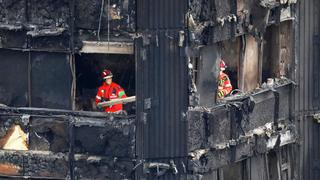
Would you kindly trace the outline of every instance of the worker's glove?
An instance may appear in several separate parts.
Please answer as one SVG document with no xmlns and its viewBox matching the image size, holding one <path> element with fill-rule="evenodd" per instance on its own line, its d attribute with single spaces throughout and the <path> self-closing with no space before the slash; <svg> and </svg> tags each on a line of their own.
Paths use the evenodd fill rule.
<svg viewBox="0 0 320 180">
<path fill-rule="evenodd" d="M 101 110 L 103 108 L 98 102 L 97 107 L 97 108 Z"/>
<path fill-rule="evenodd" d="M 220 99 L 224 98 L 225 94 L 224 95 L 224 91 L 220 90 L 218 92 L 218 98 Z"/>
</svg>

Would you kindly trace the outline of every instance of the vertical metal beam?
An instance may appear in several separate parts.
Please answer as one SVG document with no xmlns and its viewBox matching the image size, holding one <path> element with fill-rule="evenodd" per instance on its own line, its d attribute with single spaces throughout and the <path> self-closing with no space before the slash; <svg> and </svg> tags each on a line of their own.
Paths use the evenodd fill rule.
<svg viewBox="0 0 320 180">
<path fill-rule="evenodd" d="M 239 75 L 238 80 L 239 78 L 238 85 L 239 89 L 243 90 L 244 88 L 244 74 L 245 58 L 246 42 L 246 35 L 242 35 L 244 36 L 241 36 L 241 53 L 239 65 L 239 70 L 238 68 Z"/>
<path fill-rule="evenodd" d="M 74 132 L 74 117 L 71 117 L 70 115 L 68 128 L 69 132 L 69 142 L 70 140 L 69 149 L 69 162 L 70 176 L 70 180 L 75 180 L 75 176 L 74 172 L 75 168 L 75 164 L 74 159 L 75 161 L 74 154 L 74 145 L 75 141 Z"/>
<path fill-rule="evenodd" d="M 70 66 L 72 77 L 71 94 L 71 104 L 72 110 L 75 110 L 76 88 L 76 78 L 75 61 L 75 55 L 74 40 L 75 22 L 75 0 L 72 0 L 70 6 L 69 4 L 70 10 L 70 32 L 71 36 L 70 37 L 70 47 L 71 53 L 69 59 Z"/>
<path fill-rule="evenodd" d="M 31 76 L 32 70 L 31 55 L 31 51 L 29 51 L 28 54 L 28 75 L 27 73 L 28 79 L 28 104 L 30 108 L 32 105 L 32 93 L 31 91 L 32 87 L 31 89 L 32 83 Z"/>
<path fill-rule="evenodd" d="M 260 86 L 262 83 L 263 64 L 264 46 L 264 38 L 262 37 L 260 42 L 259 45 L 259 53 L 258 66 L 259 70 L 258 68 L 258 82 Z"/>
<path fill-rule="evenodd" d="M 72 52 L 69 56 L 69 62 L 72 76 L 71 93 L 71 104 L 72 110 L 77 110 L 75 109 L 76 105 L 76 101 L 75 103 L 76 96 L 76 92 L 77 84 L 76 77 L 75 60 L 75 56 Z"/>
<path fill-rule="evenodd" d="M 264 154 L 264 158 L 265 162 L 266 172 L 267 180 L 270 180 L 270 172 L 269 165 L 268 154 L 266 154 L 268 153 Z"/>
</svg>

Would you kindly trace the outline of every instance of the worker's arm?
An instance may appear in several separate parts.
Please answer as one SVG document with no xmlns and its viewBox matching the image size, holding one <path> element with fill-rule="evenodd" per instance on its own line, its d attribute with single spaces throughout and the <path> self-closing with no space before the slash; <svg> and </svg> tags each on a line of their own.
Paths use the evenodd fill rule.
<svg viewBox="0 0 320 180">
<path fill-rule="evenodd" d="M 219 82 L 218 91 L 217 95 L 219 99 L 221 99 L 225 97 L 226 95 L 230 94 L 233 88 L 231 84 L 231 82 L 228 76 L 226 74 L 221 77 L 220 76 Z"/>
<path fill-rule="evenodd" d="M 126 98 L 127 97 L 123 88 L 119 86 L 117 88 L 117 93 L 118 91 L 117 95 L 118 93 L 118 98 L 121 99 L 122 98 Z"/>
<path fill-rule="evenodd" d="M 99 88 L 99 89 L 96 96 L 95 100 L 96 102 L 97 107 L 98 105 L 98 103 L 102 102 L 104 92 L 103 94 L 103 91 L 105 90 L 103 90 Z"/>
<path fill-rule="evenodd" d="M 231 84 L 231 82 L 228 76 L 225 76 L 224 89 L 225 96 L 226 95 L 230 94 L 233 88 Z"/>
</svg>

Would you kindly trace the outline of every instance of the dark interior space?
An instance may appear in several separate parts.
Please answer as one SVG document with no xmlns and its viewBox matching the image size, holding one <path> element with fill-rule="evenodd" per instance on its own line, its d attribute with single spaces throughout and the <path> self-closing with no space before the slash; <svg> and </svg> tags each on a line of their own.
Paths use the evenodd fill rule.
<svg viewBox="0 0 320 180">
<path fill-rule="evenodd" d="M 77 83 L 76 98 L 76 110 L 93 111 L 98 111 L 95 105 L 95 98 L 97 90 L 102 83 L 101 72 L 105 69 L 109 69 L 113 74 L 113 82 L 117 83 L 124 89 L 127 96 L 135 96 L 135 61 L 133 55 L 104 54 L 80 54 L 76 56 L 76 79 Z M 124 109 L 130 114 L 135 114 L 135 103 L 124 104 Z"/>
<path fill-rule="evenodd" d="M 263 55 L 262 78 L 262 82 L 267 82 L 267 79 L 276 77 L 276 63 L 278 60 L 278 55 L 277 55 L 279 51 L 279 42 L 277 42 L 276 35 L 278 31 L 278 28 L 275 26 L 269 26 L 266 30 L 265 34 L 264 35 L 264 43 Z"/>
<path fill-rule="evenodd" d="M 237 39 L 234 39 L 226 41 L 220 43 L 221 47 L 221 57 L 225 62 L 227 67 L 225 71 L 223 72 L 226 73 L 228 75 L 232 85 L 233 89 L 238 89 L 238 76 L 239 62 L 241 53 L 240 48 L 241 44 L 240 38 L 235 38 Z"/>
</svg>

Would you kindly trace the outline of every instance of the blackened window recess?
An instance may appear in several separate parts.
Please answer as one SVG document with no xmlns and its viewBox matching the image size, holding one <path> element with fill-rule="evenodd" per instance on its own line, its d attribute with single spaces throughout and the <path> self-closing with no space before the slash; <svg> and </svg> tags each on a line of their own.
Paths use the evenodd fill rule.
<svg viewBox="0 0 320 180">
<path fill-rule="evenodd" d="M 223 72 L 226 73 L 228 75 L 232 85 L 233 89 L 238 89 L 239 77 L 238 78 L 239 72 L 239 62 L 241 54 L 241 50 L 240 46 L 241 42 L 241 38 L 238 37 L 237 39 L 224 41 L 218 44 L 221 45 L 221 57 L 224 61 L 225 62 L 227 67 L 225 71 Z"/>
<path fill-rule="evenodd" d="M 264 34 L 264 45 L 263 56 L 262 75 L 262 82 L 267 82 L 267 79 L 272 77 L 276 77 L 276 63 L 278 59 L 277 54 L 279 54 L 279 42 L 277 42 L 277 37 L 278 28 L 275 26 L 269 26 Z"/>
<path fill-rule="evenodd" d="M 26 53 L 21 51 L 17 51 L 1 49 L 0 50 L 0 103 L 10 106 L 14 106 L 21 107 L 28 106 L 28 53 Z"/>
<path fill-rule="evenodd" d="M 135 89 L 135 60 L 133 55 L 109 54 L 77 54 L 76 57 L 76 76 L 77 80 L 76 103 L 76 110 L 96 111 L 95 101 L 95 97 L 97 92 L 98 87 L 102 85 L 101 72 L 105 69 L 109 69 L 113 74 L 113 81 L 123 87 L 127 96 L 133 96 L 136 94 Z M 130 114 L 134 114 L 135 110 L 134 103 L 129 103 L 124 105 L 124 109 Z"/>
<path fill-rule="evenodd" d="M 71 109 L 71 98 L 72 76 L 69 55 L 64 53 L 33 52 L 31 52 L 31 106 L 34 107 L 48 108 L 63 109 Z"/>
</svg>

